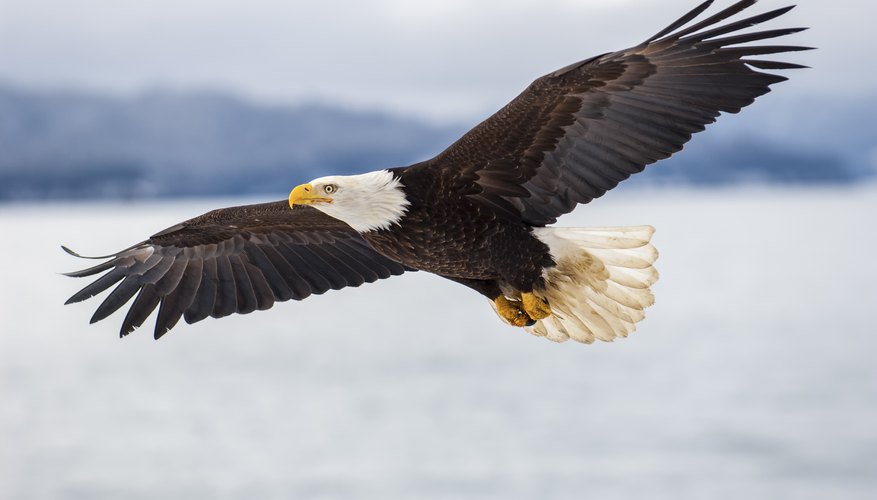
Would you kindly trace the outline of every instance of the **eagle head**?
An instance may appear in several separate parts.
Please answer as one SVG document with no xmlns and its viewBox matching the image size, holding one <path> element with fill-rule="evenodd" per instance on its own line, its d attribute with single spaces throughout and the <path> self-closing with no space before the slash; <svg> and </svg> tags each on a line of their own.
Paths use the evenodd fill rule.
<svg viewBox="0 0 877 500">
<path fill-rule="evenodd" d="M 346 223 L 361 233 L 386 228 L 399 223 L 407 211 L 409 204 L 399 178 L 387 170 L 381 170 L 364 174 L 348 176 L 332 176 L 322 177 L 297 186 L 289 194 L 289 205 L 308 205 Z"/>
</svg>

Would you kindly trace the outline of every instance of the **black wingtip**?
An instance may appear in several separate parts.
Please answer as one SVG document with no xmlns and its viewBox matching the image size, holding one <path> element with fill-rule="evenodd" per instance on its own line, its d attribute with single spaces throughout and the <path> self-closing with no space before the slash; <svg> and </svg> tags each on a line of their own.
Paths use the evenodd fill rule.
<svg viewBox="0 0 877 500">
<path fill-rule="evenodd" d="M 789 29 L 787 34 L 792 34 L 802 32 L 811 29 L 810 27 L 798 27 L 794 28 Z"/>
<path fill-rule="evenodd" d="M 110 260 L 89 268 L 77 271 L 66 272 L 60 274 L 67 277 L 80 278 L 94 275 L 114 267 L 115 263 L 115 260 Z"/>
<path fill-rule="evenodd" d="M 769 13 L 765 15 L 774 15 L 770 18 L 778 17 L 792 10 L 798 6 L 794 4 L 785 7 L 779 8 L 769 12 Z"/>
<path fill-rule="evenodd" d="M 803 65 L 795 63 L 791 63 L 775 61 L 745 59 L 741 59 L 741 62 L 753 67 L 764 70 L 779 70 L 802 69 L 810 69 L 810 66 Z"/>
<path fill-rule="evenodd" d="M 78 253 L 63 245 L 60 247 L 68 254 L 75 257 L 86 259 L 96 260 L 107 259 L 112 258 L 117 256 L 119 254 L 112 254 L 104 256 L 85 256 Z"/>
<path fill-rule="evenodd" d="M 61 245 L 62 250 L 71 255 L 75 257 L 86 259 L 96 260 L 107 259 L 117 257 L 121 254 L 142 246 L 148 244 L 148 240 L 145 240 L 114 253 L 108 255 L 100 256 L 85 256 L 78 253 L 69 248 L 64 245 Z"/>
<path fill-rule="evenodd" d="M 671 33 L 677 29 L 683 26 L 697 17 L 711 6 L 714 0 L 707 0 L 702 3 L 668 26 L 645 41 L 644 43 L 650 43 L 662 37 Z"/>
<path fill-rule="evenodd" d="M 757 0 L 740 0 L 740 1 L 699 22 L 673 34 L 673 37 L 679 39 L 700 31 L 721 22 L 754 5 Z"/>
<path fill-rule="evenodd" d="M 156 341 L 163 337 L 170 329 L 166 328 L 161 328 L 157 327 L 155 328 L 153 336 Z"/>
</svg>

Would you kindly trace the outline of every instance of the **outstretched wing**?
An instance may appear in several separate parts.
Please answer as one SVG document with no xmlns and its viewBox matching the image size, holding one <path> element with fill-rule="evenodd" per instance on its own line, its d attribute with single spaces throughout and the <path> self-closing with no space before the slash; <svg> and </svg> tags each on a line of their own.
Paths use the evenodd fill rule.
<svg viewBox="0 0 877 500">
<path fill-rule="evenodd" d="M 286 201 L 215 210 L 169 228 L 130 248 L 106 257 L 108 261 L 81 271 L 66 274 L 73 277 L 86 277 L 109 271 L 68 299 L 67 303 L 79 302 L 117 285 L 98 307 L 91 320 L 92 324 L 107 317 L 137 295 L 122 324 L 121 335 L 126 335 L 140 326 L 155 309 L 159 308 L 154 334 L 156 339 L 171 329 L 182 317 L 190 324 L 210 316 L 216 318 L 270 308 L 277 301 L 298 300 L 333 289 L 355 286 L 400 274 L 409 269 L 375 252 L 358 233 L 344 223 L 310 207 L 298 206 L 291 209 Z"/>
<path fill-rule="evenodd" d="M 708 0 L 647 41 L 632 48 L 575 63 L 534 81 L 522 94 L 422 167 L 442 169 L 466 184 L 471 196 L 498 213 L 539 226 L 554 223 L 557 217 L 600 196 L 643 167 L 678 152 L 694 133 L 702 130 L 722 112 L 735 113 L 769 91 L 769 85 L 785 80 L 782 76 L 756 71 L 799 68 L 804 66 L 783 62 L 748 59 L 752 56 L 802 50 L 807 47 L 779 45 L 738 45 L 800 32 L 804 27 L 739 34 L 735 32 L 781 16 L 793 7 L 787 7 L 726 24 L 718 24 L 754 4 L 756 0 L 743 0 L 696 24 L 685 26 L 712 4 Z"/>
</svg>

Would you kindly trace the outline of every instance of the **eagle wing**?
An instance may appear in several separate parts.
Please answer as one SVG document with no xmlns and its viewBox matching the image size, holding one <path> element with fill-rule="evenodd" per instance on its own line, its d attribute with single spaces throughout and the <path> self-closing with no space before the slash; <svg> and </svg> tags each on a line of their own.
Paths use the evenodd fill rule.
<svg viewBox="0 0 877 500">
<path fill-rule="evenodd" d="M 535 80 L 523 93 L 423 166 L 442 169 L 464 184 L 469 195 L 499 214 L 537 226 L 554 223 L 557 217 L 601 195 L 646 166 L 679 151 L 695 132 L 701 131 L 722 112 L 735 113 L 769 91 L 770 85 L 787 79 L 782 76 L 755 71 L 800 68 L 805 66 L 783 62 L 748 59 L 752 56 L 809 49 L 792 45 L 738 45 L 799 32 L 806 28 L 779 29 L 738 34 L 739 30 L 776 18 L 792 8 L 788 7 L 717 26 L 717 24 L 753 5 L 756 0 L 743 0 L 700 22 L 686 26 L 712 3 L 707 1 L 640 45 L 575 63 Z"/>
<path fill-rule="evenodd" d="M 375 252 L 360 235 L 346 224 L 310 207 L 296 206 L 291 210 L 287 201 L 218 209 L 173 226 L 127 249 L 107 257 L 107 261 L 87 269 L 66 274 L 73 277 L 85 277 L 107 272 L 71 297 L 66 303 L 80 302 L 117 285 L 98 307 L 91 319 L 92 323 L 105 318 L 123 306 L 137 294 L 123 322 L 120 333 L 124 336 L 140 326 L 155 309 L 159 308 L 154 334 L 157 340 L 182 318 L 190 324 L 210 316 L 216 318 L 270 308 L 277 301 L 298 300 L 333 289 L 359 285 L 401 274 L 409 269 Z"/>
</svg>

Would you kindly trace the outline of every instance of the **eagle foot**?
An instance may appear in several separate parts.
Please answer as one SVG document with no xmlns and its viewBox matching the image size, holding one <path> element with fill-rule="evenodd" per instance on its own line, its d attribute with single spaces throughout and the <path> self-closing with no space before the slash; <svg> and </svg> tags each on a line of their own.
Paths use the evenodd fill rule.
<svg viewBox="0 0 877 500">
<path fill-rule="evenodd" d="M 547 317 L 551 315 L 552 311 L 547 301 L 538 297 L 531 292 L 521 292 L 521 301 L 524 310 L 527 315 L 534 320 L 539 320 Z"/>
<path fill-rule="evenodd" d="M 494 300 L 494 304 L 497 312 L 503 319 L 513 326 L 519 327 L 532 326 L 536 321 L 530 317 L 524 309 L 521 302 L 509 300 L 505 296 L 501 295 Z"/>
</svg>

